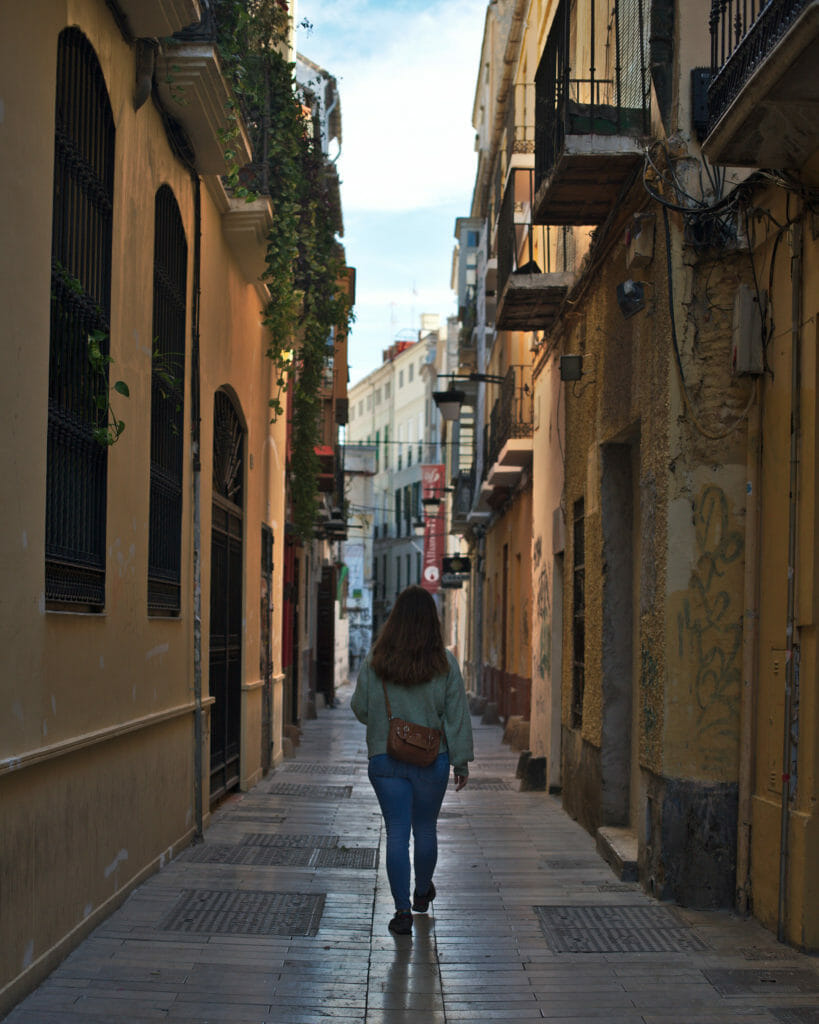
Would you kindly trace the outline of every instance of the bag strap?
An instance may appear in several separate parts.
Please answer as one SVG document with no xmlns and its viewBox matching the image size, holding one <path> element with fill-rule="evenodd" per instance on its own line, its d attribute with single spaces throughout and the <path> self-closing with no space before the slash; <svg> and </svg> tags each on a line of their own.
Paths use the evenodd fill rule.
<svg viewBox="0 0 819 1024">
<path fill-rule="evenodd" d="M 388 719 L 392 719 L 391 707 L 387 693 L 386 683 L 382 680 L 382 684 L 384 695 L 387 713 Z"/>
</svg>

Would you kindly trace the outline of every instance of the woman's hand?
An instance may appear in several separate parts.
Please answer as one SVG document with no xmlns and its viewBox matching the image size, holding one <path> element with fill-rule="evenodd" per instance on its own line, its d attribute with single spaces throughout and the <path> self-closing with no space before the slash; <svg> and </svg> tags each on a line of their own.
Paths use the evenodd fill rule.
<svg viewBox="0 0 819 1024">
<path fill-rule="evenodd" d="M 467 784 L 468 780 L 468 776 L 455 774 L 454 776 L 455 784 L 455 792 L 462 790 Z"/>
</svg>

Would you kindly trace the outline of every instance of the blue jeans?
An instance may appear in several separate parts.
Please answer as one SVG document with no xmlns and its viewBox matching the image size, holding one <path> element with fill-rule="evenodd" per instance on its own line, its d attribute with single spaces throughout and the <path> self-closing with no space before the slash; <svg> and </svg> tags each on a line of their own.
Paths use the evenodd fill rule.
<svg viewBox="0 0 819 1024">
<path fill-rule="evenodd" d="M 386 754 L 375 755 L 369 759 L 368 775 L 377 796 L 385 822 L 387 834 L 386 869 L 396 910 L 409 910 L 411 906 L 409 842 L 411 829 L 414 837 L 414 852 L 415 890 L 424 896 L 429 890 L 437 860 L 437 819 L 449 780 L 449 756 L 445 751 L 428 767 L 419 767 L 398 761 Z"/>
</svg>

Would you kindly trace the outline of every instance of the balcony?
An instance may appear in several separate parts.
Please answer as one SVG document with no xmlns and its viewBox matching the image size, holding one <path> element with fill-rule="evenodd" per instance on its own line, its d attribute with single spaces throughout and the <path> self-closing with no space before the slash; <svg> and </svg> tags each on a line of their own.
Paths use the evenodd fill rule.
<svg viewBox="0 0 819 1024">
<path fill-rule="evenodd" d="M 216 26 L 213 5 L 204 5 L 200 23 L 176 33 L 171 39 L 163 39 L 156 57 L 155 76 L 157 89 L 163 105 L 173 119 L 181 125 L 193 151 L 191 157 L 200 174 L 224 174 L 227 169 L 224 138 L 234 128 L 228 115 L 233 98 L 229 86 L 223 74 L 216 48 Z M 231 141 L 230 148 L 234 151 L 237 164 L 241 167 L 251 161 L 251 146 L 243 126 L 239 122 L 238 133 Z"/>
<path fill-rule="evenodd" d="M 819 57 L 819 0 L 753 0 L 740 4 L 725 0 L 713 0 L 710 20 L 711 38 L 711 83 L 709 89 L 709 133 L 702 148 L 713 163 L 798 170 L 819 149 L 819 79 L 816 68 Z"/>
<path fill-rule="evenodd" d="M 630 176 L 643 159 L 642 139 L 649 127 L 648 13 L 646 0 L 609 0 L 601 5 L 600 0 L 560 0 L 536 76 L 537 123 L 536 127 L 534 223 L 556 225 L 596 225 L 605 220 Z"/>
<path fill-rule="evenodd" d="M 514 366 L 509 369 L 501 386 L 501 392 L 492 409 L 488 426 L 486 468 L 486 483 L 493 492 L 511 489 L 519 483 L 524 469 L 531 465 L 533 445 L 533 395 L 529 382 L 529 367 Z M 486 492 L 485 497 L 492 497 Z"/>
<path fill-rule="evenodd" d="M 131 34 L 136 38 L 161 38 L 170 36 L 189 25 L 200 20 L 201 12 L 198 0 L 119 0 L 119 8 L 126 17 Z"/>
<path fill-rule="evenodd" d="M 548 330 L 556 319 L 566 294 L 574 282 L 573 236 L 567 229 L 533 224 L 531 214 L 534 195 L 534 172 L 532 168 L 515 168 L 510 173 L 499 216 L 498 233 L 498 286 L 499 296 L 495 323 L 498 330 Z"/>
<path fill-rule="evenodd" d="M 317 479 L 318 492 L 326 494 L 335 492 L 337 488 L 337 465 L 335 451 L 331 445 L 322 444 L 315 447 L 315 451 L 318 461 L 319 469 Z"/>
</svg>

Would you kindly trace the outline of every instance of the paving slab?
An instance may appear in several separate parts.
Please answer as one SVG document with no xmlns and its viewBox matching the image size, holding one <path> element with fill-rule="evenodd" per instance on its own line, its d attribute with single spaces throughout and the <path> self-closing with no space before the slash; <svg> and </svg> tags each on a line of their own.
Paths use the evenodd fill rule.
<svg viewBox="0 0 819 1024">
<path fill-rule="evenodd" d="M 476 753 L 469 786 L 445 796 L 439 828 L 438 896 L 427 915 L 416 915 L 413 936 L 393 936 L 386 927 L 393 910 L 385 869 L 386 837 L 375 797 L 367 780 L 364 732 L 349 710 L 350 686 L 340 689 L 341 707 L 319 710 L 317 719 L 304 723 L 302 742 L 292 758 L 271 771 L 251 792 L 234 794 L 213 814 L 204 842 L 188 849 L 140 887 L 5 1019 L 7 1024 L 145 1024 L 158 1020 L 188 1024 L 468 1024 L 543 1021 L 558 1024 L 819 1024 L 819 963 L 781 944 L 755 922 L 727 911 L 699 912 L 657 903 L 634 882 L 621 882 L 597 852 L 595 839 L 564 813 L 558 796 L 519 790 L 516 753 L 501 743 L 502 729 L 473 719 Z"/>
</svg>

